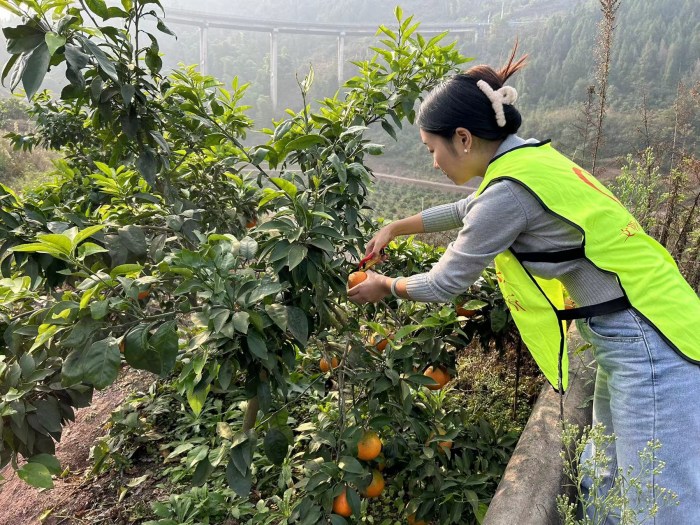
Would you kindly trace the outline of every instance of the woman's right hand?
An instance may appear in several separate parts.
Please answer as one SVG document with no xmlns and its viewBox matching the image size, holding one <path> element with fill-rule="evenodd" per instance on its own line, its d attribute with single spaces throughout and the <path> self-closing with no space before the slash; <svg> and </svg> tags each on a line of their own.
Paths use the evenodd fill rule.
<svg viewBox="0 0 700 525">
<path fill-rule="evenodd" d="M 380 229 L 371 239 L 366 246 L 365 253 L 365 257 L 371 257 L 372 259 L 381 258 L 382 263 L 388 256 L 380 254 L 381 250 L 387 246 L 389 242 L 393 240 L 395 236 L 391 228 L 391 224 L 390 224 Z"/>
</svg>

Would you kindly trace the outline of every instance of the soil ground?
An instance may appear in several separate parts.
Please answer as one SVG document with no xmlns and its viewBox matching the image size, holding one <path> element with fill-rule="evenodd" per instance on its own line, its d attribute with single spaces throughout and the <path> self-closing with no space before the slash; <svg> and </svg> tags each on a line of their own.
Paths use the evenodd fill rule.
<svg viewBox="0 0 700 525">
<path fill-rule="evenodd" d="M 56 447 L 56 454 L 63 468 L 69 471 L 62 479 L 54 479 L 55 487 L 51 490 L 38 490 L 28 485 L 19 478 L 8 464 L 0 473 L 6 480 L 0 487 L 0 525 L 58 525 L 95 523 L 94 521 L 81 519 L 94 504 L 95 495 L 92 490 L 86 490 L 85 486 L 90 483 L 86 476 L 92 466 L 88 455 L 95 440 L 106 433 L 104 426 L 113 410 L 117 408 L 129 393 L 146 388 L 156 378 L 151 374 L 124 367 L 121 377 L 112 385 L 103 391 L 94 393 L 93 402 L 90 406 L 77 411 L 75 421 L 64 428 L 62 438 Z"/>
</svg>

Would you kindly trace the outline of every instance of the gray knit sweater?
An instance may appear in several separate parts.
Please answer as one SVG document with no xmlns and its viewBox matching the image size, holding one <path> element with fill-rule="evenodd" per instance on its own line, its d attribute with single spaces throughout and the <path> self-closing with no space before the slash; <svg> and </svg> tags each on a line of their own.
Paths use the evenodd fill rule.
<svg viewBox="0 0 700 525">
<path fill-rule="evenodd" d="M 456 202 L 431 208 L 421 213 L 425 232 L 435 232 L 461 228 L 456 240 L 448 246 L 445 253 L 429 272 L 410 276 L 406 280 L 407 292 L 412 300 L 427 302 L 446 302 L 468 289 L 498 254 L 511 247 L 516 251 L 524 252 L 561 250 L 581 246 L 581 232 L 546 211 L 530 193 L 518 183 L 506 180 L 493 183 L 475 200 L 473 194 Z M 622 297 L 623 293 L 614 275 L 603 273 L 585 259 L 560 263 L 525 263 L 525 267 L 535 275 L 547 279 L 556 278 L 560 280 L 578 306 L 585 306 Z M 538 143 L 533 139 L 526 140 L 511 134 L 499 147 L 496 156 L 526 143 Z"/>
</svg>

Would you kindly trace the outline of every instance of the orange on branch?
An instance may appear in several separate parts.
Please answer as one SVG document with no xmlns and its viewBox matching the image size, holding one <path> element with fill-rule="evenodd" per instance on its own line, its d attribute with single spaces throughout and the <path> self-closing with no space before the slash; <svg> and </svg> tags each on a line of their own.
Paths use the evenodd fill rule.
<svg viewBox="0 0 700 525">
<path fill-rule="evenodd" d="M 352 272 L 348 277 L 348 290 L 354 287 L 367 279 L 367 274 L 363 271 Z"/>
<path fill-rule="evenodd" d="M 372 480 L 363 493 L 364 497 L 373 498 L 378 497 L 383 491 L 385 487 L 385 482 L 383 476 L 379 470 L 374 470 L 372 476 Z"/>
<path fill-rule="evenodd" d="M 246 223 L 246 228 L 250 229 L 255 227 L 257 224 L 257 219 L 255 218 L 251 218 L 253 219 L 249 219 Z"/>
<path fill-rule="evenodd" d="M 370 430 L 365 433 L 358 442 L 358 452 L 357 457 L 362 460 L 369 461 L 378 457 L 381 452 L 382 446 L 381 440 L 376 432 Z"/>
<path fill-rule="evenodd" d="M 140 291 L 137 296 L 138 300 L 143 300 L 149 297 L 150 291 L 148 290 L 142 290 L 144 291 Z"/>
<path fill-rule="evenodd" d="M 393 340 L 395 335 L 391 334 L 386 338 L 384 338 L 376 333 L 371 339 L 371 344 L 378 352 L 383 352 L 388 344 L 389 339 Z"/>
<path fill-rule="evenodd" d="M 452 448 L 453 444 L 452 440 L 438 441 L 439 451 L 443 453 L 447 450 Z M 429 442 L 435 437 L 435 433 L 432 431 L 427 440 Z M 438 433 L 441 436 L 445 434 L 445 430 L 439 430 Z"/>
<path fill-rule="evenodd" d="M 474 316 L 477 312 L 477 310 L 471 310 L 463 308 L 461 305 L 456 308 L 456 314 L 459 316 L 470 317 Z"/>
<path fill-rule="evenodd" d="M 329 361 L 327 358 L 323 357 L 320 360 L 319 365 L 322 372 L 326 373 L 332 369 L 336 369 L 339 365 L 339 361 L 337 357 L 333 356 L 329 363 Z"/>
<path fill-rule="evenodd" d="M 432 378 L 437 384 L 435 385 L 426 385 L 427 388 L 431 390 L 440 390 L 449 382 L 451 378 L 446 368 L 442 366 L 436 367 L 431 366 L 427 368 L 424 372 L 424 376 Z"/>
<path fill-rule="evenodd" d="M 350 517 L 352 514 L 352 510 L 347 499 L 347 489 L 343 489 L 343 492 L 334 499 L 333 506 L 333 511 L 334 513 L 344 517 Z"/>
</svg>

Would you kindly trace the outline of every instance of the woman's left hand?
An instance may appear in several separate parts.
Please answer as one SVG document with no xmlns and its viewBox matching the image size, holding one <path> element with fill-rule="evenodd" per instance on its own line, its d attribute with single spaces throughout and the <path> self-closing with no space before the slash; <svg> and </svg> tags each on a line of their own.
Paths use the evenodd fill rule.
<svg viewBox="0 0 700 525">
<path fill-rule="evenodd" d="M 366 271 L 367 279 L 348 290 L 348 296 L 349 300 L 357 304 L 364 304 L 369 302 L 374 303 L 378 302 L 391 293 L 390 287 L 392 279 L 388 277 L 372 271 Z"/>
</svg>

